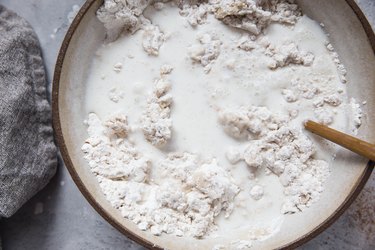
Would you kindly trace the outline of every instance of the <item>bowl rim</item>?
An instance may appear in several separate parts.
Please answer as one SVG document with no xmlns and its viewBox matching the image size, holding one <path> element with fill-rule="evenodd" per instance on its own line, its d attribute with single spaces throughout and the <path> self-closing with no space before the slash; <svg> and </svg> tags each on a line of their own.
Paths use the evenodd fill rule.
<svg viewBox="0 0 375 250">
<path fill-rule="evenodd" d="M 80 9 L 69 28 L 65 36 L 59 51 L 55 66 L 52 90 L 52 113 L 53 127 L 56 140 L 58 146 L 64 163 L 77 187 L 89 203 L 103 218 L 124 235 L 132 240 L 149 249 L 158 249 L 162 250 L 163 248 L 134 233 L 127 228 L 122 226 L 112 215 L 108 213 L 89 191 L 82 181 L 76 170 L 68 153 L 67 147 L 63 136 L 59 111 L 59 92 L 61 72 L 65 57 L 67 51 L 71 40 L 77 28 L 81 22 L 84 16 L 93 4 L 98 1 L 103 2 L 105 0 L 86 0 Z M 314 238 L 325 230 L 335 222 L 353 202 L 359 194 L 369 178 L 375 165 L 375 161 L 368 161 L 366 167 L 361 176 L 354 185 L 349 194 L 341 205 L 325 220 L 308 233 L 280 247 L 279 249 L 294 249 L 300 246 Z M 375 55 L 375 33 L 366 17 L 355 0 L 345 0 L 360 21 Z"/>
</svg>

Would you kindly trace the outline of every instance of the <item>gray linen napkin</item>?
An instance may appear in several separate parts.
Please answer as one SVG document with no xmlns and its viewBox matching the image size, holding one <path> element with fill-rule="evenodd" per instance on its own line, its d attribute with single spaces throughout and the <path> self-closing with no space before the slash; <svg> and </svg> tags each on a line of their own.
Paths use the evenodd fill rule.
<svg viewBox="0 0 375 250">
<path fill-rule="evenodd" d="M 23 204 L 37 192 L 44 187 L 55 173 L 57 164 L 56 149 L 53 139 L 53 133 L 51 125 L 51 112 L 50 105 L 46 98 L 46 83 L 44 67 L 38 40 L 36 35 L 30 25 L 22 18 L 0 5 L 0 217 L 8 217 L 15 213 Z"/>
</svg>

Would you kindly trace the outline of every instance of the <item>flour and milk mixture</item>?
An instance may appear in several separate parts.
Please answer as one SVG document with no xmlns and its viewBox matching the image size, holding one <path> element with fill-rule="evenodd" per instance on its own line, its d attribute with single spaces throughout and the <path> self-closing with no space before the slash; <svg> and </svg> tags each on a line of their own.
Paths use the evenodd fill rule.
<svg viewBox="0 0 375 250">
<path fill-rule="evenodd" d="M 325 181 L 330 180 L 330 164 L 334 159 L 336 148 L 303 130 L 303 120 L 310 119 L 354 134 L 361 124 L 361 109 L 356 100 L 348 98 L 346 92 L 346 71 L 323 29 L 324 24 L 319 24 L 304 15 L 294 1 L 272 0 L 211 0 L 207 1 L 189 0 L 162 1 L 136 0 L 106 0 L 96 14 L 107 30 L 107 41 L 97 51 L 87 81 L 87 95 L 85 100 L 88 116 L 86 120 L 88 135 L 82 150 L 91 170 L 95 175 L 106 198 L 126 218 L 136 223 L 141 230 L 149 230 L 153 235 L 170 234 L 178 236 L 199 238 L 216 237 L 234 230 L 249 230 L 249 237 L 233 242 L 239 250 L 249 248 L 253 240 L 263 240 L 275 233 L 283 222 L 295 213 L 301 213 L 319 200 Z"/>
</svg>

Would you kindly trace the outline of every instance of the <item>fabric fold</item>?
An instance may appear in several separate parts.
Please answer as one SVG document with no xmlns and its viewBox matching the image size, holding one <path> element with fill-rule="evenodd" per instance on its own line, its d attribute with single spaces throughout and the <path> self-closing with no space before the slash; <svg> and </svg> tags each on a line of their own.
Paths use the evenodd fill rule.
<svg viewBox="0 0 375 250">
<path fill-rule="evenodd" d="M 51 124 L 51 110 L 46 93 L 46 77 L 39 42 L 35 33 L 29 24 L 23 19 L 13 12 L 0 5 L 0 217 L 8 217 L 15 213 L 25 202 L 45 186 L 56 172 L 57 162 L 57 150 L 53 138 L 53 132 Z"/>
</svg>

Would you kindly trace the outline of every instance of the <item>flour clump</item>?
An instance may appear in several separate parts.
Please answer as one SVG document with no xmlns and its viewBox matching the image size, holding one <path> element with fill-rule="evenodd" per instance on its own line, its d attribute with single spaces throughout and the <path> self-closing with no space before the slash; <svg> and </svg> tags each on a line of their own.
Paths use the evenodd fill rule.
<svg viewBox="0 0 375 250">
<path fill-rule="evenodd" d="M 309 52 L 300 51 L 294 42 L 280 46 L 269 45 L 266 50 L 265 54 L 271 57 L 272 61 L 267 65 L 271 69 L 276 69 L 281 67 L 285 67 L 291 64 L 301 65 L 306 66 L 311 66 L 314 60 L 314 55 Z"/>
<path fill-rule="evenodd" d="M 250 191 L 250 195 L 254 200 L 258 200 L 262 198 L 264 193 L 264 191 L 263 187 L 259 185 L 255 185 Z"/>
<path fill-rule="evenodd" d="M 193 27 L 195 27 L 206 22 L 207 16 L 210 9 L 208 4 L 201 4 L 197 5 L 184 5 L 180 11 L 180 14 L 186 18 L 189 24 Z"/>
<path fill-rule="evenodd" d="M 156 56 L 159 54 L 159 50 L 163 43 L 165 39 L 164 33 L 160 31 L 159 27 L 154 25 L 149 24 L 151 25 L 148 25 L 143 28 L 144 32 L 143 37 L 143 44 L 142 42 L 143 47 L 147 54 L 151 55 Z"/>
<path fill-rule="evenodd" d="M 195 44 L 190 46 L 188 49 L 188 53 L 192 61 L 199 63 L 204 67 L 204 72 L 207 73 L 211 70 L 212 64 L 217 59 L 220 54 L 220 51 L 221 41 L 209 34 L 203 34 L 199 36 L 198 37 L 199 44 Z"/>
<path fill-rule="evenodd" d="M 295 127 L 289 125 L 289 119 L 273 113 L 264 107 L 241 107 L 234 110 L 223 110 L 219 115 L 219 121 L 230 135 L 237 139 L 244 138 L 249 142 L 241 153 L 240 160 L 244 161 L 250 168 L 261 169 L 267 169 L 279 177 L 279 181 L 284 187 L 284 193 L 286 197 L 282 210 L 283 213 L 293 213 L 300 211 L 309 206 L 319 198 L 320 194 L 323 190 L 322 186 L 329 174 L 329 168 L 327 163 L 322 160 L 315 159 L 315 148 L 311 140 Z M 254 186 L 251 190 L 251 196 L 256 200 L 260 199 L 263 194 L 261 186 Z"/>
<path fill-rule="evenodd" d="M 362 119 L 363 113 L 359 103 L 358 104 L 355 98 L 350 98 L 350 104 L 349 102 L 350 108 L 350 113 L 352 118 L 352 122 L 351 129 L 354 134 L 356 134 L 358 133 L 358 129 L 361 125 L 362 123 Z"/>
<path fill-rule="evenodd" d="M 172 96 L 167 92 L 171 89 L 171 84 L 166 80 L 162 78 L 156 80 L 153 92 L 149 98 L 146 109 L 141 119 L 142 125 L 142 129 L 145 137 L 152 145 L 157 146 L 161 146 L 165 145 L 172 135 L 171 126 L 172 128 L 172 120 L 170 119 L 171 107 L 173 101 Z"/>
<path fill-rule="evenodd" d="M 119 36 L 121 32 L 126 31 L 132 33 L 139 29 L 141 25 L 141 17 L 146 7 L 150 4 L 151 0 L 141 0 L 137 1 L 131 0 L 105 0 L 103 5 L 102 5 L 97 12 L 97 17 L 104 25 L 107 30 L 107 39 L 111 41 L 115 40 Z"/>
<path fill-rule="evenodd" d="M 120 115 L 110 118 L 103 124 L 96 114 L 92 113 L 89 116 L 87 121 L 89 137 L 81 148 L 83 152 L 92 172 L 97 175 L 115 181 L 126 180 L 140 182 L 147 180 L 149 171 L 151 166 L 151 162 L 139 152 L 135 149 L 134 145 L 127 140 L 127 136 L 130 130 L 128 126 L 126 116 Z"/>
<path fill-rule="evenodd" d="M 124 217 L 133 221 L 142 230 L 150 229 L 155 236 L 163 233 L 174 234 L 178 236 L 187 236 L 202 237 L 213 229 L 214 218 L 223 212 L 225 216 L 229 216 L 234 207 L 233 202 L 235 197 L 239 191 L 238 187 L 234 184 L 229 173 L 214 160 L 208 161 L 203 161 L 196 155 L 188 153 L 175 153 L 170 155 L 165 159 L 156 164 L 165 181 L 161 183 L 153 183 L 150 177 L 151 162 L 137 150 L 135 146 L 127 139 L 130 129 L 128 125 L 126 116 L 120 114 L 109 119 L 104 123 L 94 114 L 90 114 L 87 121 L 89 136 L 82 148 L 91 170 L 96 176 L 104 194 L 114 207 L 119 209 Z"/>
<path fill-rule="evenodd" d="M 219 0 L 214 6 L 214 11 L 215 17 L 222 21 L 226 24 L 230 26 L 245 30 L 255 35 L 259 35 L 267 26 L 274 22 L 289 24 L 295 24 L 301 14 L 300 10 L 296 4 L 292 3 L 294 1 L 270 1 L 256 0 L 258 1 L 250 0 Z"/>
</svg>

